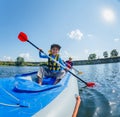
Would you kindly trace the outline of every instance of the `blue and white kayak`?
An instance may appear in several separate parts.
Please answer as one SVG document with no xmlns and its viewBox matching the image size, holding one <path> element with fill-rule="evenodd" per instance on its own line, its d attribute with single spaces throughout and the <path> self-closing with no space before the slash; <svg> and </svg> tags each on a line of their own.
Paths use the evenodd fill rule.
<svg viewBox="0 0 120 117">
<path fill-rule="evenodd" d="M 36 73 L 38 72 L 33 72 L 28 74 L 16 75 L 15 77 L 7 78 L 0 78 L 0 117 L 32 117 L 30 116 L 37 117 L 72 117 L 73 112 L 75 108 L 76 102 L 76 96 L 80 95 L 79 94 L 78 90 L 78 86 L 76 78 L 71 75 L 68 72 L 65 76 L 58 84 L 54 85 L 53 86 L 54 79 L 52 78 L 44 78 L 43 85 L 40 86 L 39 84 L 33 81 L 36 77 Z"/>
</svg>

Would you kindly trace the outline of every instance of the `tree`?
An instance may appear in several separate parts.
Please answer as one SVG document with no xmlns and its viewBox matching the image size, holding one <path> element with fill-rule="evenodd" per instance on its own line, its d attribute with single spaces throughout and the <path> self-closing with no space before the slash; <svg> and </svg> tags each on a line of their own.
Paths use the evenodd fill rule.
<svg viewBox="0 0 120 117">
<path fill-rule="evenodd" d="M 108 56 L 108 52 L 107 51 L 103 52 L 104 59 L 105 58 L 109 57 Z"/>
<path fill-rule="evenodd" d="M 111 57 L 117 57 L 118 55 L 118 51 L 115 49 L 113 49 L 110 54 L 111 54 Z"/>
<path fill-rule="evenodd" d="M 19 66 L 23 65 L 24 61 L 24 58 L 22 57 L 17 57 L 16 61 L 16 65 Z"/>
<path fill-rule="evenodd" d="M 92 54 L 90 54 L 88 58 L 88 60 L 95 60 L 96 58 L 96 54 L 94 53 Z"/>
</svg>

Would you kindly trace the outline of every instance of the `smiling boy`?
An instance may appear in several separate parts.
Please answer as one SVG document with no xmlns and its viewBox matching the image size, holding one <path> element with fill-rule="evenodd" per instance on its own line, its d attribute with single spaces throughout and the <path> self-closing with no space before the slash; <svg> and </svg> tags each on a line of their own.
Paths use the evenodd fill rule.
<svg viewBox="0 0 120 117">
<path fill-rule="evenodd" d="M 55 82 L 53 83 L 56 84 L 63 78 L 66 73 L 64 69 L 59 65 L 55 62 L 49 58 L 47 58 L 49 57 L 41 53 L 41 48 L 39 54 L 40 58 L 46 58 L 48 59 L 48 63 L 47 67 L 40 67 L 40 69 L 37 74 L 38 78 L 38 83 L 42 85 L 42 81 L 44 77 L 49 77 L 56 78 Z M 64 63 L 60 57 L 59 52 L 61 48 L 61 46 L 57 44 L 52 44 L 50 50 L 50 54 L 48 55 L 57 61 L 61 64 L 66 67 Z"/>
</svg>

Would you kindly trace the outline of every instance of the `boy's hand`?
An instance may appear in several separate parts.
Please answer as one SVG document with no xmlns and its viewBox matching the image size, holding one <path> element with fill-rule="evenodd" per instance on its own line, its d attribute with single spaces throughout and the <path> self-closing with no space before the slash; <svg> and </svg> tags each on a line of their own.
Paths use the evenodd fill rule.
<svg viewBox="0 0 120 117">
<path fill-rule="evenodd" d="M 66 66 L 65 71 L 69 71 L 69 68 L 67 67 Z"/>
</svg>

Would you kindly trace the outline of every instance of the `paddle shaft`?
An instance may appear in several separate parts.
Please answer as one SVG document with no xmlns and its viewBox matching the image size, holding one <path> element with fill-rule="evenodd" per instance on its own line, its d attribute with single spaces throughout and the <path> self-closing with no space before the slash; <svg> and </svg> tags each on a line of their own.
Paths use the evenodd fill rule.
<svg viewBox="0 0 120 117">
<path fill-rule="evenodd" d="M 26 41 L 29 43 L 37 49 L 40 50 L 38 47 L 28 40 Z"/>
<path fill-rule="evenodd" d="M 79 71 L 73 67 L 72 68 L 72 69 L 79 73 Z"/>
<path fill-rule="evenodd" d="M 29 43 L 37 49 L 39 50 L 49 58 L 61 66 L 63 69 L 67 69 L 68 70 L 67 71 L 78 79 L 87 85 L 87 82 L 86 82 L 76 75 L 68 69 L 67 68 L 67 67 L 64 66 L 53 58 L 48 55 L 42 50 L 41 51 L 38 47 L 28 40 L 26 41 Z"/>
<path fill-rule="evenodd" d="M 67 71 L 70 73 L 78 79 L 87 85 L 87 82 L 86 82 L 79 77 L 69 70 Z"/>
<path fill-rule="evenodd" d="M 81 72 L 76 69 L 68 63 L 67 62 L 63 62 L 69 66 L 71 66 L 71 69 L 75 70 L 75 71 L 79 73 L 77 74 L 81 74 Z"/>
</svg>

